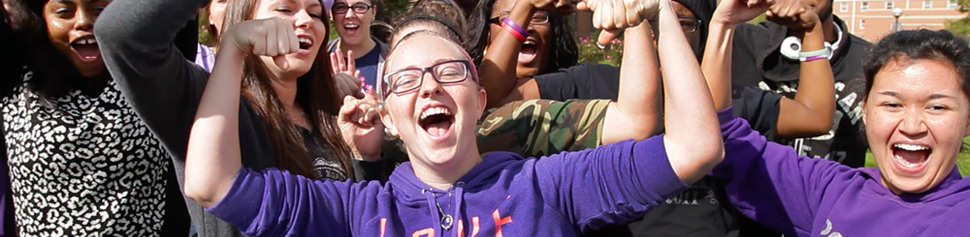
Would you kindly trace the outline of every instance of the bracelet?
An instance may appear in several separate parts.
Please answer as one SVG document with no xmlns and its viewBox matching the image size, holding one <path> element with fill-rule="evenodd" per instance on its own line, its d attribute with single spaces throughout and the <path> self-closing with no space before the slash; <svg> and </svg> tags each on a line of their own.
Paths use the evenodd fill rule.
<svg viewBox="0 0 970 237">
<path fill-rule="evenodd" d="M 522 27 L 507 17 L 502 18 L 502 27 L 511 33 L 520 43 L 524 43 L 528 36 L 528 32 Z"/>
<path fill-rule="evenodd" d="M 826 46 L 822 49 L 811 51 L 805 52 L 801 52 L 799 53 L 799 57 L 800 61 L 809 61 L 818 60 L 817 56 L 829 57 L 830 56 L 832 51 L 831 48 Z"/>
<path fill-rule="evenodd" d="M 808 57 L 823 55 L 826 55 L 830 53 L 830 49 L 827 47 L 817 50 L 805 52 L 801 52 L 800 51 L 799 56 L 803 58 Z"/>
<path fill-rule="evenodd" d="M 800 61 L 805 62 L 809 62 L 822 59 L 827 59 L 827 55 L 815 55 L 817 56 L 806 57 L 800 58 Z"/>
</svg>

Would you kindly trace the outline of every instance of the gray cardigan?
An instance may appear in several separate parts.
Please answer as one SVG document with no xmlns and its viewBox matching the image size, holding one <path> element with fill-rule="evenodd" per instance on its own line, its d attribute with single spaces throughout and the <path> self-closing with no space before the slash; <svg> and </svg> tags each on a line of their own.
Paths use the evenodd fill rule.
<svg viewBox="0 0 970 237">
<path fill-rule="evenodd" d="M 184 58 L 173 43 L 176 35 L 186 21 L 194 17 L 199 9 L 207 4 L 208 0 L 140 0 L 138 1 L 114 1 L 100 16 L 94 28 L 107 68 L 136 112 L 157 136 L 172 156 L 180 187 L 184 187 L 184 165 L 188 136 L 208 75 L 206 71 Z M 239 131 L 243 166 L 259 169 L 276 165 L 273 149 L 268 142 L 259 119 L 244 99 L 240 105 Z M 185 198 L 194 225 L 200 236 L 240 236 L 239 232 L 229 224 L 208 213 L 191 199 Z"/>
</svg>

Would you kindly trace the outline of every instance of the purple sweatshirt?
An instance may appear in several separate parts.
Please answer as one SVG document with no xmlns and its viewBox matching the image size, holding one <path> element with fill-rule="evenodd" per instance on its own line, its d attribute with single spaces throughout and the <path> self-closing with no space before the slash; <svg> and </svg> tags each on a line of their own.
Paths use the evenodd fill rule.
<svg viewBox="0 0 970 237">
<path fill-rule="evenodd" d="M 518 154 L 507 152 L 493 152 L 483 156 L 483 160 L 458 181 L 448 191 L 431 188 L 416 177 L 410 163 L 403 163 L 393 171 L 389 181 L 383 185 L 377 182 L 344 182 L 311 180 L 283 171 L 271 169 L 260 172 L 244 169 L 240 170 L 231 188 L 222 201 L 207 210 L 248 235 L 267 236 L 312 236 L 316 235 L 339 236 L 519 236 L 574 236 L 579 231 L 595 229 L 605 224 L 621 224 L 641 217 L 645 212 L 686 187 L 673 171 L 666 156 L 661 135 L 638 142 L 630 140 L 581 151 L 561 153 L 540 159 L 525 159 Z"/>
<path fill-rule="evenodd" d="M 853 168 L 831 161 L 799 156 L 791 147 L 770 142 L 750 128 L 746 121 L 734 119 L 730 108 L 718 113 L 725 142 L 725 160 L 713 170 L 714 176 L 728 179 L 727 192 L 730 200 L 741 213 L 769 227 L 790 235 L 805 236 L 970 236 L 970 179 L 963 179 L 956 168 L 940 185 L 924 193 L 896 195 L 882 184 L 879 171 L 874 168 Z"/>
</svg>

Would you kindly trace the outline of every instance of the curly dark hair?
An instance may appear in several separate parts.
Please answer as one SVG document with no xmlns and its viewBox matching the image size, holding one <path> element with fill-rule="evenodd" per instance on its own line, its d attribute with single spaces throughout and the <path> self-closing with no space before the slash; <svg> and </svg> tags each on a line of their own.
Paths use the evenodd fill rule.
<svg viewBox="0 0 970 237">
<path fill-rule="evenodd" d="M 27 87 L 45 99 L 63 94 L 72 89 L 81 88 L 88 85 L 87 81 L 73 65 L 65 55 L 57 50 L 50 42 L 46 25 L 43 15 L 43 9 L 48 1 L 18 0 L 4 0 L 9 8 L 9 23 L 12 30 L 13 45 L 20 49 L 20 62 L 33 72 L 33 78 L 28 82 Z M 13 87 L 22 83 L 22 78 L 18 75 L 4 82 L 1 95 L 9 94 Z M 103 78 L 107 78 L 106 70 Z M 25 53 L 27 49 L 31 53 Z"/>
<path fill-rule="evenodd" d="M 549 24 L 552 29 L 551 33 L 553 39 L 550 45 L 551 49 L 548 62 L 540 69 L 539 73 L 550 73 L 562 68 L 567 68 L 576 65 L 579 56 L 578 45 L 572 31 L 566 23 L 564 15 L 553 12 L 549 12 Z M 465 38 L 467 40 L 463 44 L 469 51 L 476 64 L 481 64 L 484 54 L 484 50 L 488 46 L 490 38 L 490 25 L 489 20 L 495 0 L 481 0 L 468 19 L 468 27 Z"/>
<path fill-rule="evenodd" d="M 909 30 L 896 32 L 885 37 L 874 46 L 869 60 L 864 64 L 865 81 L 866 79 L 865 96 L 871 91 L 875 75 L 889 62 L 900 57 L 911 59 L 933 59 L 951 62 L 961 77 L 964 94 L 970 95 L 970 48 L 967 41 L 945 30 L 935 31 L 923 29 L 919 30 Z"/>
</svg>

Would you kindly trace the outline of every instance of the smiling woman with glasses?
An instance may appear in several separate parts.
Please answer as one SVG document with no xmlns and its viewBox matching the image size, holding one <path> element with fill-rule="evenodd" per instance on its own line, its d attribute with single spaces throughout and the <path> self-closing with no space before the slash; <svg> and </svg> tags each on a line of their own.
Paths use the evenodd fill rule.
<svg viewBox="0 0 970 237">
<path fill-rule="evenodd" d="M 387 70 L 393 93 L 384 98 L 379 122 L 362 119 L 375 126 L 365 130 L 361 124 L 347 125 L 364 131 L 358 147 L 383 140 L 383 128 L 402 139 L 411 160 L 396 167 L 387 183 L 314 181 L 274 169 L 256 170 L 241 167 L 237 127 L 238 107 L 218 104 L 238 104 L 238 97 L 213 95 L 238 92 L 237 88 L 209 83 L 202 102 L 212 106 L 200 106 L 188 150 L 185 193 L 212 213 L 246 231 L 246 235 L 265 236 L 301 235 L 309 233 L 324 233 L 334 236 L 383 236 L 397 235 L 420 236 L 574 236 L 610 223 L 624 223 L 645 212 L 709 171 L 719 161 L 721 144 L 717 120 L 698 65 L 678 52 L 689 50 L 682 34 L 665 34 L 663 45 L 672 49 L 660 57 L 672 66 L 666 68 L 674 80 L 665 83 L 668 108 L 664 113 L 670 123 L 667 135 L 637 141 L 629 140 L 582 151 L 553 154 L 540 159 L 529 159 L 511 152 L 481 153 L 476 141 L 477 122 L 484 112 L 486 92 L 477 84 L 475 69 L 459 43 L 428 31 L 418 31 L 401 39 L 388 56 Z M 637 38 L 639 45 L 649 45 L 647 27 L 627 29 L 627 38 Z M 348 99 L 341 110 L 342 117 L 365 110 L 360 100 Z M 677 25 L 675 16 L 667 11 L 663 24 Z M 673 27 L 664 27 L 669 31 L 680 32 Z M 225 79 L 213 76 L 212 81 Z"/>
<path fill-rule="evenodd" d="M 378 69 L 383 62 L 388 49 L 386 44 L 373 36 L 371 30 L 371 25 L 375 23 L 378 12 L 379 0 L 337 0 L 331 8 L 334 25 L 339 38 L 330 41 L 328 45 L 328 52 L 332 53 L 331 57 L 336 65 L 345 65 L 334 73 L 344 73 L 352 75 L 359 73 L 366 85 L 375 88 L 378 78 Z"/>
</svg>

